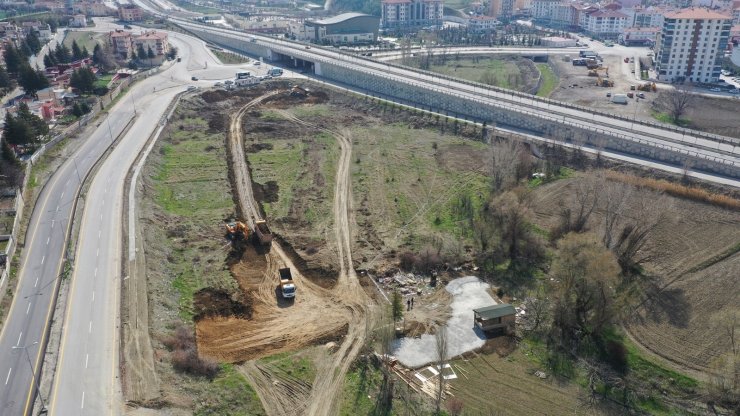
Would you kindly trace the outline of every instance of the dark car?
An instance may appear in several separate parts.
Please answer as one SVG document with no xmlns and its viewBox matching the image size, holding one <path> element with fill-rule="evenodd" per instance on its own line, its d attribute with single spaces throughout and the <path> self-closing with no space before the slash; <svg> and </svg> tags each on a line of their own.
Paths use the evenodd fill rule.
<svg viewBox="0 0 740 416">
<path fill-rule="evenodd" d="M 191 76 L 191 80 L 194 81 L 198 81 L 198 77 L 193 76 L 192 78 Z"/>
</svg>

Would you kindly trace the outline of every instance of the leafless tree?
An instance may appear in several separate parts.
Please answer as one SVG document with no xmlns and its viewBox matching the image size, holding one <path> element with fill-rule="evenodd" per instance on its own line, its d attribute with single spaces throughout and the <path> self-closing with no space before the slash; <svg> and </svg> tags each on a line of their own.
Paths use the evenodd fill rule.
<svg viewBox="0 0 740 416">
<path fill-rule="evenodd" d="M 670 209 L 670 204 L 667 198 L 662 194 L 657 192 L 644 191 L 634 195 L 631 199 L 630 209 L 624 212 L 620 219 L 619 234 L 608 247 L 614 252 L 623 271 L 629 271 L 650 258 L 643 250 L 649 236 Z"/>
<path fill-rule="evenodd" d="M 395 324 L 391 313 L 384 313 L 380 320 L 380 325 L 377 330 L 377 334 L 381 352 L 381 371 L 383 375 L 383 379 L 380 390 L 378 401 L 379 408 L 384 409 L 390 409 L 392 404 L 393 398 L 394 380 L 388 365 L 388 358 L 392 352 L 393 344 L 395 340 Z"/>
<path fill-rule="evenodd" d="M 517 166 L 520 160 L 521 146 L 517 141 L 510 139 L 491 146 L 490 155 L 490 169 L 492 180 L 492 186 L 495 193 L 499 192 L 506 189 L 513 184 L 516 173 Z"/>
<path fill-rule="evenodd" d="M 629 198 L 632 193 L 632 187 L 624 183 L 609 181 L 604 178 L 601 182 L 602 186 L 602 206 L 604 213 L 602 236 L 602 241 L 606 247 L 611 248 L 614 240 L 614 235 L 618 221 L 626 209 Z"/>
<path fill-rule="evenodd" d="M 561 211 L 561 223 L 558 229 L 553 234 L 554 240 L 570 232 L 583 232 L 586 228 L 589 219 L 599 202 L 599 197 L 602 191 L 600 185 L 602 182 L 599 178 L 590 175 L 582 180 L 576 182 L 574 191 L 572 197 L 575 204 L 575 209 L 571 209 L 567 204 L 563 204 Z"/>
<path fill-rule="evenodd" d="M 656 99 L 655 104 L 660 111 L 668 113 L 674 123 L 678 123 L 680 119 L 685 113 L 695 102 L 695 96 L 691 90 L 687 88 L 679 86 L 666 91 L 661 91 Z"/>
<path fill-rule="evenodd" d="M 448 351 L 447 326 L 440 326 L 435 335 L 436 357 L 436 363 L 439 371 L 438 378 L 438 387 L 436 399 L 436 409 L 438 415 L 440 413 L 445 385 L 444 372 L 444 367 L 447 362 L 448 356 Z"/>
</svg>

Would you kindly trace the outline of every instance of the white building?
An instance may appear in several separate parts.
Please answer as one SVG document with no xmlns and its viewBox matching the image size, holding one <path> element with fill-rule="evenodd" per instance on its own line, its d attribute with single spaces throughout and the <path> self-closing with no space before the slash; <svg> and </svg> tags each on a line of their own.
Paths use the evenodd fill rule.
<svg viewBox="0 0 740 416">
<path fill-rule="evenodd" d="M 658 79 L 669 82 L 716 82 L 719 78 L 721 67 L 721 60 L 726 50 L 732 24 L 732 17 L 704 9 L 685 9 L 680 11 L 666 14 L 663 28 L 657 41 L 656 67 L 658 74 Z"/>
<path fill-rule="evenodd" d="M 489 16 L 476 16 L 469 19 L 468 24 L 468 29 L 472 32 L 478 33 L 490 31 L 494 29 L 497 23 L 497 19 L 493 17 Z"/>
<path fill-rule="evenodd" d="M 552 17 L 553 12 L 554 8 L 560 4 L 560 0 L 533 0 L 531 4 L 532 8 L 532 16 L 535 20 L 544 21 L 549 21 Z"/>
<path fill-rule="evenodd" d="M 619 43 L 629 46 L 642 45 L 647 45 L 651 46 L 655 44 L 658 35 L 663 28 L 657 27 L 632 27 L 630 28 L 625 28 L 623 32 L 618 38 Z"/>
<path fill-rule="evenodd" d="M 627 26 L 640 27 L 657 27 L 662 28 L 663 24 L 664 14 L 668 11 L 652 7 L 647 8 L 637 7 L 633 9 L 626 9 L 620 10 L 625 13 L 633 17 Z"/>
<path fill-rule="evenodd" d="M 575 39 L 560 37 L 542 37 L 541 40 L 541 47 L 556 48 L 575 47 L 577 42 Z"/>
<path fill-rule="evenodd" d="M 628 16 L 622 12 L 610 10 L 599 10 L 599 11 L 588 13 L 583 28 L 586 32 L 592 36 L 596 36 L 604 38 L 612 38 L 616 39 L 628 25 Z"/>
<path fill-rule="evenodd" d="M 444 13 L 444 5 L 442 0 L 381 0 L 381 27 L 400 29 L 409 28 L 417 26 L 441 26 Z"/>
</svg>

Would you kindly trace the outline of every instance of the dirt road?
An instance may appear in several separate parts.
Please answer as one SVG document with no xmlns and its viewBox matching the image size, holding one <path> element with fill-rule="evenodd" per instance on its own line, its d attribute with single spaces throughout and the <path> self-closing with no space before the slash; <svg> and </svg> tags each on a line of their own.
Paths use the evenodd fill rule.
<svg viewBox="0 0 740 416">
<path fill-rule="evenodd" d="M 200 353 L 231 361 L 247 359 L 297 349 L 321 340 L 336 339 L 346 329 L 347 333 L 336 351 L 317 364 L 317 375 L 313 386 L 308 386 L 272 372 L 252 360 L 238 369 L 250 380 L 268 413 L 278 415 L 308 414 L 313 415 L 328 415 L 337 413 L 341 389 L 345 375 L 364 343 L 370 322 L 371 302 L 361 288 L 353 268 L 351 250 L 351 205 L 350 168 L 352 148 L 351 141 L 346 133 L 322 129 L 336 138 L 341 150 L 338 166 L 333 211 L 336 226 L 335 234 L 341 271 L 337 285 L 331 290 L 321 288 L 303 277 L 277 242 L 273 241 L 270 251 L 265 255 L 261 275 L 253 285 L 254 318 L 250 320 L 219 318 L 199 322 L 197 333 Z M 240 211 L 251 227 L 260 216 L 258 207 L 253 195 L 249 170 L 245 157 L 241 121 L 248 111 L 281 92 L 271 92 L 253 100 L 240 109 L 231 120 L 229 146 L 231 163 Z M 298 291 L 297 299 L 292 305 L 280 301 L 276 289 L 277 270 L 280 266 L 292 268 Z M 280 113 L 297 123 L 309 124 L 285 112 Z M 236 267 L 259 267 L 257 262 L 241 264 Z"/>
<path fill-rule="evenodd" d="M 337 413 L 341 387 L 346 373 L 362 347 L 372 321 L 368 317 L 372 316 L 369 299 L 361 288 L 354 270 L 351 251 L 351 216 L 352 208 L 350 167 L 352 151 L 352 142 L 348 132 L 331 130 L 301 120 L 285 110 L 275 110 L 282 116 L 296 123 L 322 130 L 335 138 L 340 147 L 340 155 L 337 165 L 337 170 L 333 209 L 335 221 L 335 237 L 337 241 L 340 272 L 337 284 L 333 291 L 335 295 L 340 297 L 350 319 L 347 336 L 332 359 L 319 366 L 317 377 L 312 390 L 307 415 L 331 415 Z"/>
</svg>

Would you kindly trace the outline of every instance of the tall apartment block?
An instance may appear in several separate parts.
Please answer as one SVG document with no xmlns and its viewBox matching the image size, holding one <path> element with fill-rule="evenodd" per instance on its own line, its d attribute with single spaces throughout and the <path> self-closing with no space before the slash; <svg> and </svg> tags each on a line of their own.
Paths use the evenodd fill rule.
<svg viewBox="0 0 740 416">
<path fill-rule="evenodd" d="M 386 28 L 409 29 L 421 26 L 438 26 L 442 24 L 444 4 L 442 0 L 381 0 L 381 27 Z"/>
<path fill-rule="evenodd" d="M 656 68 L 658 72 L 658 79 L 669 82 L 702 82 L 715 82 L 719 79 L 721 68 L 721 61 L 726 48 L 732 24 L 732 17 L 705 9 L 685 9 L 676 12 L 666 13 L 662 30 L 656 42 Z"/>
</svg>

